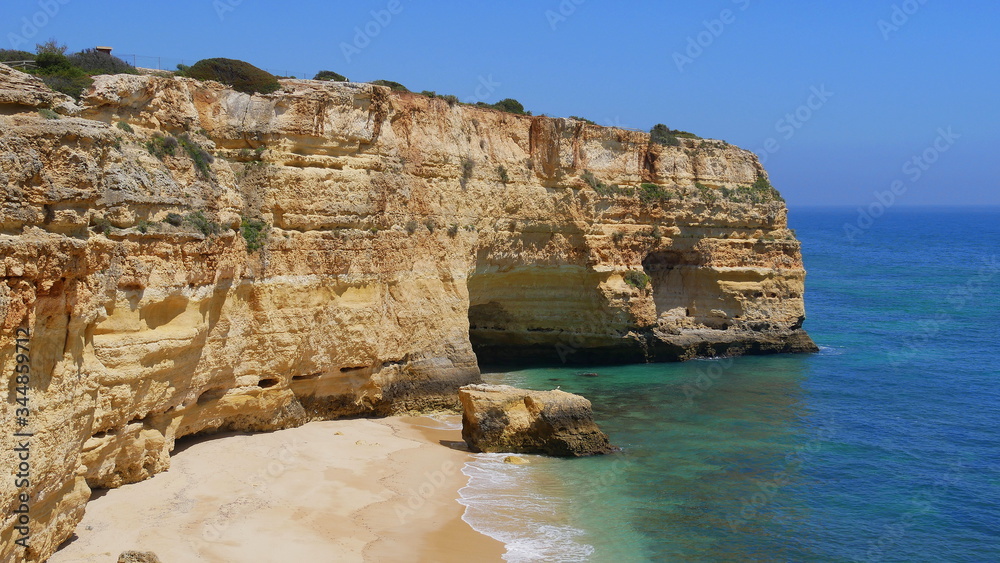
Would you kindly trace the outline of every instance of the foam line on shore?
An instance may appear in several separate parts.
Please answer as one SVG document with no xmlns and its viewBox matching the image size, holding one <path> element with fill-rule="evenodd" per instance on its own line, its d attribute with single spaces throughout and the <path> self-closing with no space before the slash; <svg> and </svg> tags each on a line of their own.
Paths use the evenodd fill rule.
<svg viewBox="0 0 1000 563">
<path fill-rule="evenodd" d="M 513 563 L 523 563 L 540 561 L 566 563 L 587 561 L 594 551 L 593 547 L 583 541 L 584 532 L 567 524 L 564 517 L 567 498 L 546 484 L 543 466 L 546 460 L 536 456 L 525 456 L 533 462 L 527 466 L 504 463 L 507 454 L 477 454 L 462 470 L 469 478 L 468 484 L 460 490 L 461 502 L 466 508 L 463 518 L 473 529 L 504 543 L 507 549 L 504 560 Z"/>
</svg>

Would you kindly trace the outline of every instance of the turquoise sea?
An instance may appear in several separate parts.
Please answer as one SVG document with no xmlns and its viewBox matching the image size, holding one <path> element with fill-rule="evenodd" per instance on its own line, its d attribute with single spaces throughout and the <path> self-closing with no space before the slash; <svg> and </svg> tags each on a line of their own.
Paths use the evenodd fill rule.
<svg viewBox="0 0 1000 563">
<path fill-rule="evenodd" d="M 852 240 L 846 238 L 843 223 L 855 224 L 858 212 L 851 209 L 793 209 L 789 220 L 802 242 L 807 271 L 807 329 L 822 350 L 819 354 L 699 360 L 681 364 L 553 367 L 493 373 L 486 380 L 537 389 L 563 388 L 591 399 L 600 425 L 623 450 L 620 455 L 571 460 L 531 457 L 531 466 L 502 464 L 502 456 L 483 455 L 464 469 L 472 478 L 462 493 L 467 522 L 508 544 L 508 561 L 669 561 L 1000 562 L 1000 213 L 1000 209 L 891 209 Z"/>
</svg>

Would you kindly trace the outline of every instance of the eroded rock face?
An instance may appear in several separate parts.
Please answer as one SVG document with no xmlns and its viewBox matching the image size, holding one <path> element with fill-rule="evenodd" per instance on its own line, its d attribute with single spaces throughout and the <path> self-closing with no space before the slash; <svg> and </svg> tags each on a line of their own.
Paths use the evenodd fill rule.
<svg viewBox="0 0 1000 563">
<path fill-rule="evenodd" d="M 529 453 L 571 457 L 605 454 L 616 451 L 609 442 L 608 436 L 599 429 L 593 419 L 592 405 L 586 398 L 559 390 L 551 391 L 531 391 L 503 385 L 480 385 L 463 386 L 458 392 L 463 408 L 463 438 L 472 451 L 491 453 Z"/>
<path fill-rule="evenodd" d="M 80 109 L 71 97 L 51 90 L 42 80 L 36 77 L 16 70 L 0 63 L 0 108 L 8 109 L 3 106 L 22 106 L 26 108 L 43 109 L 50 109 L 68 115 L 79 113 Z"/>
<path fill-rule="evenodd" d="M 66 102 L 28 76 L 0 65 L 0 367 L 8 375 L 16 365 L 15 330 L 30 330 L 32 478 L 27 488 L 32 512 L 31 548 L 23 554 L 16 546 L 14 479 L 0 479 L 0 558 L 43 559 L 73 532 L 92 489 L 139 481 L 167 468 L 178 437 L 221 430 L 270 430 L 338 416 L 376 415 L 457 405 L 457 388 L 479 381 L 479 359 L 676 360 L 702 355 L 812 350 L 814 346 L 802 330 L 804 276 L 798 242 L 787 228 L 784 202 L 747 191 L 765 173 L 752 153 L 718 141 L 685 139 L 679 148 L 650 144 L 648 135 L 562 119 L 516 116 L 361 84 L 285 80 L 281 91 L 259 97 L 236 93 L 216 83 L 150 76 L 101 76 L 81 102 L 80 118 L 43 119 L 36 110 Z M 185 136 L 189 143 L 155 156 L 147 146 L 154 135 Z M 14 408 L 0 409 L 0 427 L 17 428 Z M 642 198 L 641 183 L 653 183 L 668 197 Z M 16 467 L 14 447 L 2 448 L 0 467 Z M 198 165 L 196 146 L 214 156 Z"/>
</svg>

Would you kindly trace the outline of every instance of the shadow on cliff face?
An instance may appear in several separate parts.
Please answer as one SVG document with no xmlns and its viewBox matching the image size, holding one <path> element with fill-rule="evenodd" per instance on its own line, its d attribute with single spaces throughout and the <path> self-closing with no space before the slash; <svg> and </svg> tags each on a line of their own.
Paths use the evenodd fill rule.
<svg viewBox="0 0 1000 563">
<path fill-rule="evenodd" d="M 690 299 L 685 272 L 691 268 L 698 266 L 698 262 L 678 251 L 651 252 L 642 262 L 644 272 L 649 276 L 652 289 L 652 295 L 658 316 L 675 311 L 682 313 L 685 317 L 690 315 Z"/>
<path fill-rule="evenodd" d="M 706 266 L 697 249 L 656 251 L 642 259 L 642 273 L 648 276 L 648 287 L 620 292 L 606 274 L 583 265 L 482 267 L 469 276 L 469 338 L 481 368 L 574 365 L 603 365 L 685 361 L 696 358 L 810 352 L 817 349 L 801 327 L 801 321 L 749 320 L 741 294 L 719 291 L 720 284 L 745 282 L 740 271 L 734 274 Z M 767 297 L 762 294 L 749 296 L 756 300 Z M 648 307 L 649 316 L 639 315 Z"/>
<path fill-rule="evenodd" d="M 469 337 L 480 366 L 527 366 L 600 363 L 623 364 L 645 361 L 644 345 L 636 339 L 626 337 L 629 323 L 608 310 L 606 300 L 600 292 L 601 275 L 582 266 L 565 266 L 538 268 L 529 267 L 500 272 L 476 273 L 469 277 Z"/>
</svg>

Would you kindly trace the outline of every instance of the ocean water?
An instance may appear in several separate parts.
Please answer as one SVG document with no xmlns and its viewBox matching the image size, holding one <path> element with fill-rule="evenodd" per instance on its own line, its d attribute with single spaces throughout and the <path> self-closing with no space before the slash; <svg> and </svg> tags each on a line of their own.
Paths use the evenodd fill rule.
<svg viewBox="0 0 1000 563">
<path fill-rule="evenodd" d="M 890 210 L 854 240 L 846 238 L 843 223 L 856 221 L 857 211 L 846 209 L 793 209 L 789 220 L 803 242 L 807 271 L 807 329 L 822 350 L 819 354 L 700 360 L 679 364 L 543 368 L 488 374 L 487 381 L 537 389 L 561 388 L 591 398 L 599 424 L 624 451 L 614 456 L 565 460 L 530 456 L 531 466 L 502 464 L 503 456 L 483 455 L 465 468 L 471 482 L 462 492 L 467 522 L 508 544 L 508 561 L 814 561 L 997 562 L 1000 554 L 1000 209 L 894 209 Z"/>
</svg>

